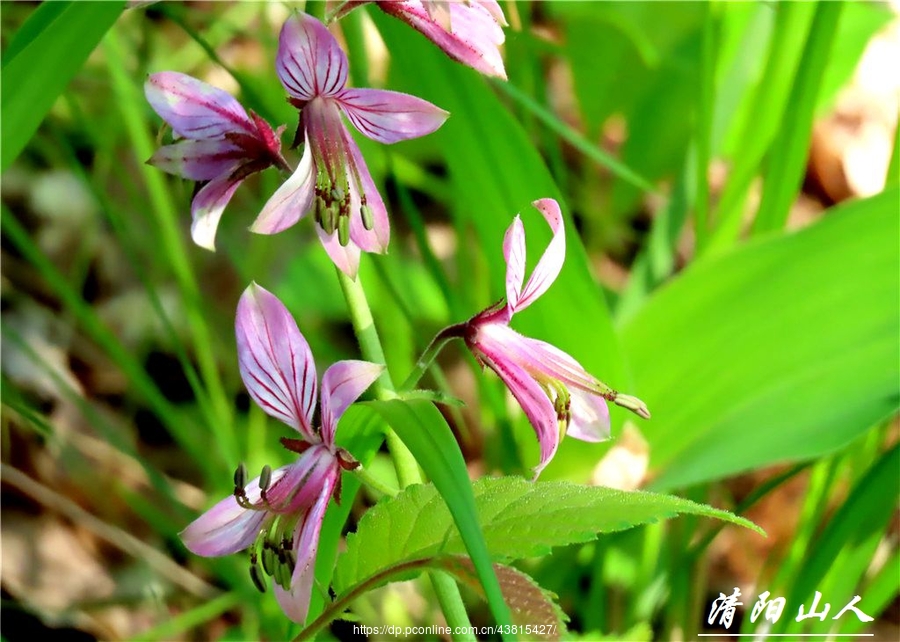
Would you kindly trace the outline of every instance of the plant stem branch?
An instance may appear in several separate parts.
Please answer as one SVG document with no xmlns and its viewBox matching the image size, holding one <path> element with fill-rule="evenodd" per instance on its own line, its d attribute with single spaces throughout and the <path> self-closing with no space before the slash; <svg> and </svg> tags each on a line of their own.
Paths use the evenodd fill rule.
<svg viewBox="0 0 900 642">
<path fill-rule="evenodd" d="M 348 308 L 352 325 L 360 346 L 360 351 L 364 359 L 372 362 L 386 365 L 384 353 L 364 290 L 359 279 L 352 279 L 337 269 L 338 277 Z M 470 623 L 458 587 L 452 577 L 444 573 L 432 572 L 429 576 L 448 624 L 455 630 L 469 630 Z M 402 487 L 424 482 L 414 456 L 393 430 L 386 428 L 386 441 L 397 473 L 398 479 Z M 375 396 L 381 401 L 396 398 L 396 391 L 389 372 L 387 367 L 374 385 Z M 454 640 L 473 639 L 469 636 L 458 636 L 454 634 Z"/>
</svg>

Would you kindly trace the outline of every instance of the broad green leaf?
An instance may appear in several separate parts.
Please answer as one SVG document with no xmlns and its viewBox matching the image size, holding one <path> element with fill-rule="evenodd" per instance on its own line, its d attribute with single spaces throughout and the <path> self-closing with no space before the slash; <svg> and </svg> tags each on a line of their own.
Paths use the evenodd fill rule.
<svg viewBox="0 0 900 642">
<path fill-rule="evenodd" d="M 602 487 L 581 486 L 565 482 L 530 482 L 517 477 L 482 478 L 473 484 L 477 516 L 492 556 L 502 562 L 547 554 L 554 547 L 591 541 L 599 534 L 619 531 L 683 514 L 692 514 L 719 519 L 760 531 L 754 524 L 730 513 L 677 497 L 643 492 L 625 492 Z M 335 588 L 340 592 L 387 567 L 406 561 L 446 554 L 463 554 L 465 550 L 462 540 L 454 527 L 450 513 L 434 486 L 422 485 L 408 488 L 397 497 L 381 501 L 360 520 L 357 532 L 347 538 L 348 549 L 339 559 L 335 575 Z"/>
<path fill-rule="evenodd" d="M 62 91 L 80 69 L 91 52 L 122 11 L 125 2 L 68 2 L 64 8 L 55 7 L 34 13 L 31 19 L 41 25 L 39 29 L 27 22 L 21 29 L 27 34 L 22 37 L 25 45 L 14 39 L 14 56 L 2 69 L 2 84 L 4 89 L 0 103 L 0 118 L 3 144 L 0 159 L 0 171 L 5 170 L 24 148 Z"/>
<path fill-rule="evenodd" d="M 796 233 L 763 240 L 726 256 L 698 262 L 652 296 L 643 308 L 624 326 L 622 334 L 637 381 L 636 391 L 652 410 L 654 419 L 641 425 L 650 446 L 651 464 L 660 474 L 653 487 L 666 489 L 718 478 L 771 463 L 807 459 L 838 449 L 898 407 L 898 342 L 900 271 L 898 248 L 897 189 L 878 196 L 836 208 L 815 225 Z"/>
<path fill-rule="evenodd" d="M 497 624 L 509 624 L 510 615 L 492 567 L 491 557 L 478 523 L 472 490 L 464 460 L 454 437 L 442 415 L 430 402 L 390 400 L 369 402 L 371 406 L 386 420 L 400 437 L 430 478 L 440 495 L 435 494 L 436 502 L 448 517 L 448 529 L 460 538 L 462 546 L 458 552 L 466 552 L 472 559 Z M 341 567 L 339 562 L 335 577 L 336 590 L 348 586 L 339 573 Z"/>
</svg>

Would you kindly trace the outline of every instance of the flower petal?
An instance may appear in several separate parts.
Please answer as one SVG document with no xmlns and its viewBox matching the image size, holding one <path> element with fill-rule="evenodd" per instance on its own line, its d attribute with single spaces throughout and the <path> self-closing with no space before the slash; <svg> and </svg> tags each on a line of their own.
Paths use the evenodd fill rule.
<svg viewBox="0 0 900 642">
<path fill-rule="evenodd" d="M 329 446 L 319 443 L 308 447 L 294 463 L 286 467 L 286 472 L 278 481 L 271 484 L 266 495 L 270 505 L 280 514 L 295 514 L 300 511 L 308 510 L 314 503 L 333 474 L 333 469 L 337 469 L 341 466 Z"/>
<path fill-rule="evenodd" d="M 263 511 L 248 510 L 239 506 L 234 496 L 229 496 L 218 503 L 186 527 L 179 535 L 187 548 L 195 554 L 206 557 L 224 556 L 246 549 L 252 544 L 266 515 Z"/>
<path fill-rule="evenodd" d="M 360 132 L 369 138 L 387 144 L 423 136 L 434 132 L 445 122 L 449 113 L 422 99 L 404 93 L 377 89 L 345 89 L 338 97 L 349 120 Z"/>
<path fill-rule="evenodd" d="M 284 591 L 276 582 L 275 595 L 284 613 L 293 621 L 301 624 L 305 622 L 308 613 L 314 579 L 315 563 L 322 524 L 329 500 L 340 473 L 338 469 L 334 469 L 332 474 L 328 479 L 314 505 L 298 522 L 294 537 L 294 548 L 296 563 L 289 591 Z"/>
<path fill-rule="evenodd" d="M 608 406 L 604 398 L 578 389 L 569 389 L 571 418 L 566 435 L 587 442 L 599 442 L 608 440 L 610 436 L 610 419 Z"/>
<path fill-rule="evenodd" d="M 505 346 L 486 337 L 485 339 L 472 347 L 485 363 L 496 372 L 519 403 L 533 427 L 539 442 L 541 453 L 541 462 L 534 470 L 534 480 L 540 473 L 552 459 L 557 449 L 559 441 L 559 427 L 557 413 L 545 390 L 520 366 L 507 357 Z"/>
<path fill-rule="evenodd" d="M 515 305 L 511 306 L 514 311 L 519 311 L 527 307 L 544 293 L 555 280 L 561 269 L 565 259 L 565 230 L 559 205 L 554 199 L 544 198 L 533 202 L 534 206 L 541 212 L 553 232 L 553 237 L 531 275 Z"/>
<path fill-rule="evenodd" d="M 507 267 L 506 276 L 506 286 L 507 308 L 515 311 L 522 289 L 524 279 L 526 252 L 524 227 L 518 214 L 512 222 L 505 234 L 503 244 L 503 252 Z"/>
<path fill-rule="evenodd" d="M 207 181 L 232 172 L 245 154 L 237 145 L 225 138 L 206 140 L 194 140 L 188 139 L 164 146 L 157 150 L 147 162 L 165 172 L 196 181 Z"/>
<path fill-rule="evenodd" d="M 334 364 L 323 374 L 321 397 L 322 437 L 325 444 L 334 444 L 334 436 L 337 424 L 345 410 L 379 377 L 384 370 L 384 366 L 365 361 L 345 360 Z"/>
<path fill-rule="evenodd" d="M 287 19 L 281 31 L 276 62 L 276 71 L 287 92 L 296 98 L 307 101 L 317 96 L 331 96 L 343 89 L 346 83 L 348 68 L 346 56 L 339 46 L 336 40 L 322 23 L 307 14 L 299 13 Z"/>
<path fill-rule="evenodd" d="M 152 107 L 171 127 L 178 136 L 191 139 L 207 139 L 221 137 L 230 132 L 241 132 L 252 136 L 256 135 L 256 129 L 243 107 L 227 92 L 185 74 L 174 72 L 159 72 L 149 76 L 145 84 L 145 96 Z"/>
<path fill-rule="evenodd" d="M 386 208 L 380 194 L 373 180 L 363 157 L 355 141 L 347 128 L 343 126 L 343 135 L 350 162 L 354 165 L 366 199 L 366 203 L 372 213 L 373 225 L 371 230 L 365 229 L 360 211 L 363 194 L 360 194 L 356 183 L 351 178 L 350 187 L 351 202 L 350 207 L 350 238 L 362 251 L 380 253 L 386 252 L 390 238 L 390 223 Z"/>
<path fill-rule="evenodd" d="M 599 394 L 605 387 L 576 360 L 568 354 L 546 342 L 521 335 L 504 323 L 489 322 L 478 325 L 476 335 L 479 340 L 492 342 L 503 346 L 506 356 L 528 371 L 531 375 L 559 380 L 568 387 L 579 389 L 591 394 Z"/>
<path fill-rule="evenodd" d="M 486 75 L 506 78 L 503 62 L 499 49 L 504 40 L 503 31 L 493 15 L 497 7 L 486 8 L 478 2 L 450 2 L 450 31 L 448 32 L 440 22 L 433 19 L 421 0 L 407 0 L 402 2 L 388 1 L 378 2 L 379 7 L 386 12 L 401 19 L 430 39 L 450 57 Z"/>
<path fill-rule="evenodd" d="M 353 242 L 351 233 L 351 240 L 346 247 L 340 244 L 337 231 L 329 235 L 317 224 L 315 228 L 325 250 L 335 265 L 350 278 L 355 280 L 359 268 L 360 248 Z"/>
<path fill-rule="evenodd" d="M 299 431 L 310 444 L 320 441 L 311 426 L 316 398 L 316 369 L 310 349 L 293 318 L 285 307 L 272 293 L 253 283 L 244 292 L 237 307 L 236 324 L 237 349 L 241 376 L 250 395 L 266 413 Z"/>
<path fill-rule="evenodd" d="M 508 24 L 501 8 L 496 0 L 474 0 L 491 15 L 496 23 L 501 26 L 507 26 Z"/>
<path fill-rule="evenodd" d="M 220 501 L 190 524 L 179 534 L 186 547 L 195 554 L 206 557 L 214 557 L 232 554 L 248 548 L 254 541 L 267 515 L 267 511 L 247 509 L 240 506 L 233 495 Z M 245 493 L 249 502 L 255 504 L 260 502 L 259 476 L 245 485 Z M 272 483 L 277 483 L 284 475 L 288 467 L 283 467 L 272 472 Z"/>
<path fill-rule="evenodd" d="M 309 211 L 314 195 L 314 176 L 312 155 L 308 142 L 304 147 L 303 155 L 295 171 L 278 189 L 267 202 L 250 229 L 253 232 L 263 234 L 273 234 L 281 231 L 293 225 Z"/>
<path fill-rule="evenodd" d="M 233 179 L 230 173 L 221 175 L 207 183 L 194 197 L 192 204 L 192 221 L 191 232 L 192 238 L 196 244 L 212 251 L 215 251 L 215 237 L 218 223 L 225 208 L 243 179 Z"/>
</svg>

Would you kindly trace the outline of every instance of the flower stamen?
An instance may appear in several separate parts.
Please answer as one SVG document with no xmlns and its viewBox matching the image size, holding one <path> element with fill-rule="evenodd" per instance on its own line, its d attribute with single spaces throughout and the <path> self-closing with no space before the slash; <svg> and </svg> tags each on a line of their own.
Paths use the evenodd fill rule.
<svg viewBox="0 0 900 642">
<path fill-rule="evenodd" d="M 250 501 L 246 494 L 245 490 L 247 473 L 246 465 L 241 461 L 233 476 L 234 486 L 233 494 L 239 506 L 246 509 L 255 510 L 256 508 Z"/>
<path fill-rule="evenodd" d="M 250 564 L 249 573 L 255 587 L 262 593 L 266 593 L 266 583 L 259 565 L 258 555 L 261 545 L 263 545 L 268 532 L 264 529 L 260 530 L 253 544 L 250 549 Z M 265 559 L 263 556 L 263 570 L 265 570 Z M 263 547 L 263 552 L 266 550 Z"/>
</svg>

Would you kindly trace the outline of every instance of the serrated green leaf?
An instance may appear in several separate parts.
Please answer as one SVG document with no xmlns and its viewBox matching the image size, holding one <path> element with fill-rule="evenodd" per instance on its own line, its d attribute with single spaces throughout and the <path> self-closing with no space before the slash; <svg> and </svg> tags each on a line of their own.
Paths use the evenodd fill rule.
<svg viewBox="0 0 900 642">
<path fill-rule="evenodd" d="M 494 569 L 500 583 L 505 600 L 511 610 L 515 624 L 526 629 L 518 632 L 525 640 L 560 640 L 562 633 L 566 632 L 565 622 L 569 619 L 557 603 L 555 594 L 544 589 L 525 573 L 515 568 L 500 564 L 495 564 Z M 480 588 L 470 560 L 464 557 L 451 557 L 442 561 L 442 567 L 475 590 L 480 592 Z"/>
<path fill-rule="evenodd" d="M 666 489 L 723 477 L 758 466 L 811 458 L 840 448 L 897 408 L 900 341 L 897 331 L 900 320 L 900 260 L 896 241 L 900 233 L 896 207 L 899 192 L 894 190 L 832 210 L 819 223 L 799 232 L 747 246 L 728 256 L 698 262 L 652 296 L 622 330 L 637 382 L 636 391 L 653 411 L 653 420 L 641 426 L 650 446 L 651 466 L 660 472 L 653 488 Z"/>
<path fill-rule="evenodd" d="M 24 148 L 61 92 L 80 69 L 91 52 L 122 11 L 125 2 L 71 2 L 63 9 L 55 7 L 33 14 L 31 18 L 42 26 L 38 29 L 28 21 L 22 28 L 26 35 L 14 40 L 14 57 L 2 68 L 2 84 L 4 89 L 0 103 L 0 118 L 3 144 L 0 159 L 0 171 L 5 170 Z"/>
<path fill-rule="evenodd" d="M 694 514 L 723 520 L 763 532 L 752 523 L 729 513 L 677 497 L 643 492 L 627 492 L 601 487 L 580 486 L 566 482 L 530 482 L 520 478 L 480 478 L 473 486 L 478 519 L 491 554 L 496 560 L 508 561 L 547 554 L 554 547 L 591 541 L 599 534 L 619 531 L 683 514 Z M 465 549 L 453 525 L 449 512 L 433 485 L 412 486 L 394 498 L 383 500 L 363 517 L 356 532 L 347 538 L 348 550 L 340 557 L 335 574 L 335 588 L 339 593 L 386 568 L 404 561 L 427 558 L 441 554 L 463 554 Z"/>
</svg>

